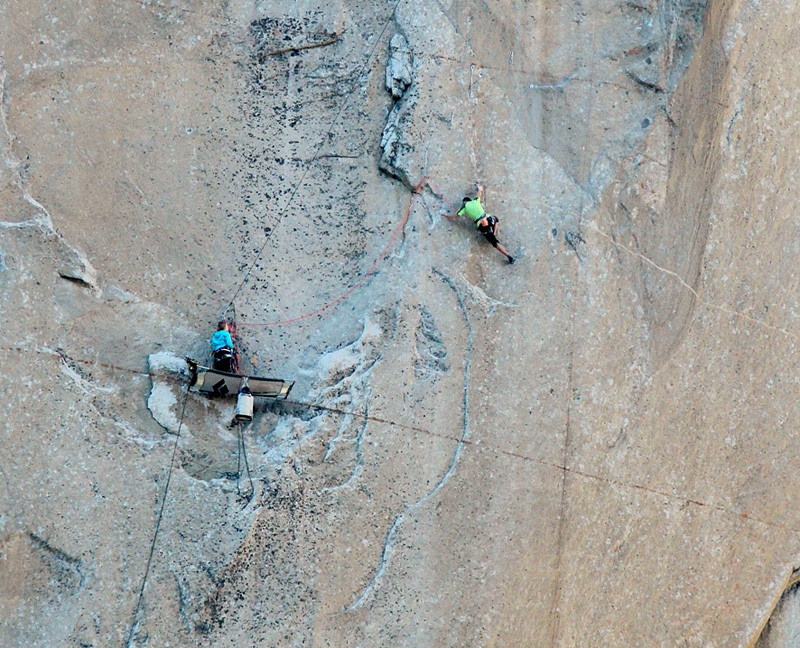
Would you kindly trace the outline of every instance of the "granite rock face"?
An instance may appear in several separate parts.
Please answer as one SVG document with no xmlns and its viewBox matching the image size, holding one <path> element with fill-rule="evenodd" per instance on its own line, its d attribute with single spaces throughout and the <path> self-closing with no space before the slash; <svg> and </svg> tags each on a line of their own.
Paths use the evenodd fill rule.
<svg viewBox="0 0 800 648">
<path fill-rule="evenodd" d="M 263 2 L 259 0 L 54 3 L 35 0 L 0 6 L 0 356 L 6 385 L 0 471 L 0 645 L 77 646 L 790 646 L 796 633 L 799 537 L 797 350 L 799 225 L 793 191 L 798 164 L 796 8 L 792 3 L 707 0 L 498 3 Z M 288 402 L 257 404 L 253 423 L 232 426 L 233 399 L 204 397 L 189 389 L 185 356 L 209 360 L 208 339 L 220 316 L 236 317 L 243 369 L 297 380 Z M 467 223 L 447 219 L 479 181 L 486 186 L 485 207 L 502 221 L 499 238 L 518 262 L 511 266 Z"/>
</svg>

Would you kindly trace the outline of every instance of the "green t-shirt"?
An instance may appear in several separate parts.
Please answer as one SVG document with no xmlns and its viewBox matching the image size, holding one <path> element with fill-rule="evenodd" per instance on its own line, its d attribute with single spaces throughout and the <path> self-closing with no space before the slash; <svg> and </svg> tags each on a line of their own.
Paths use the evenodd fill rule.
<svg viewBox="0 0 800 648">
<path fill-rule="evenodd" d="M 456 214 L 460 216 L 466 214 L 477 225 L 479 221 L 485 217 L 486 213 L 481 204 L 480 198 L 474 198 L 463 205 L 461 209 Z"/>
</svg>

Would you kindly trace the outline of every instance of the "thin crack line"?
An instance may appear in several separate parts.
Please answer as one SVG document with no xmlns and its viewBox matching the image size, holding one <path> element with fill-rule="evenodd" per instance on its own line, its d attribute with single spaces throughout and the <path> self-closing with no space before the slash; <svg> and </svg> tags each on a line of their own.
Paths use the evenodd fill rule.
<svg viewBox="0 0 800 648">
<path fill-rule="evenodd" d="M 675 278 L 680 284 L 691 292 L 698 302 L 707 307 L 751 322 L 770 330 L 778 332 L 797 341 L 800 337 L 781 327 L 769 324 L 764 321 L 737 310 L 711 303 L 701 297 L 698 291 L 683 279 L 680 275 L 673 271 L 659 265 L 643 254 L 634 250 L 619 242 L 599 228 L 594 222 L 590 222 L 588 226 L 602 236 L 608 240 L 616 247 L 622 249 L 631 255 L 641 259 L 661 272 Z"/>
<path fill-rule="evenodd" d="M 347 415 L 343 416 L 338 427 L 335 435 L 331 437 L 327 444 L 327 448 L 322 460 L 324 463 L 334 451 L 336 443 L 341 437 L 352 418 L 351 416 Z"/>
<path fill-rule="evenodd" d="M 4 69 L 0 77 L 0 119 L 8 140 L 4 155 L 7 168 L 13 171 L 14 178 L 13 183 L 22 193 L 25 200 L 39 210 L 40 214 L 32 219 L 18 225 L 3 223 L 4 227 L 26 227 L 33 223 L 57 235 L 53 226 L 52 217 L 46 208 L 35 199 L 31 195 L 25 187 L 25 183 L 19 170 L 21 162 L 15 155 L 13 151 L 13 143 L 17 138 L 10 131 L 6 114 L 5 100 L 7 73 Z"/>
<path fill-rule="evenodd" d="M 562 588 L 561 568 L 566 520 L 567 494 L 567 477 L 571 471 L 568 464 L 569 460 L 571 421 L 575 337 L 575 314 L 573 305 L 570 332 L 570 350 L 568 368 L 566 417 L 564 441 L 564 449 L 562 462 L 563 466 L 562 473 L 557 537 L 556 544 L 557 548 L 555 574 L 553 589 L 553 596 L 550 614 L 553 620 L 553 628 L 551 636 L 551 645 L 555 646 L 560 628 L 560 604 Z"/>
<path fill-rule="evenodd" d="M 349 477 L 343 482 L 339 484 L 321 489 L 321 492 L 328 492 L 348 487 L 350 483 L 356 479 L 360 474 L 363 468 L 364 463 L 362 446 L 371 418 L 369 414 L 369 399 L 371 396 L 371 389 L 366 400 L 362 426 L 356 438 L 355 451 L 355 463 Z M 344 417 L 358 418 L 361 414 L 349 414 Z"/>
<path fill-rule="evenodd" d="M 331 45 L 339 41 L 344 31 L 342 32 L 333 34 L 333 38 L 322 42 L 301 45 L 280 49 L 266 53 L 263 53 L 258 56 L 258 61 L 263 64 L 267 58 L 274 57 L 282 54 L 323 47 Z"/>
<path fill-rule="evenodd" d="M 575 325 L 577 304 L 570 298 L 570 344 L 566 414 L 566 422 L 564 438 L 563 467 L 558 525 L 556 565 L 553 596 L 550 614 L 553 623 L 550 646 L 554 648 L 560 643 L 561 617 L 560 610 L 564 580 L 562 576 L 562 562 L 566 530 L 566 514 L 568 501 L 568 483 L 572 409 L 574 401 L 573 386 L 573 378 L 575 355 Z M 595 82 L 596 49 L 597 33 L 597 12 L 593 13 L 591 53 L 591 66 L 589 72 L 589 85 L 590 99 L 586 118 L 584 122 L 584 140 L 582 148 L 581 163 L 578 172 L 578 186 L 582 189 L 585 183 L 587 191 L 580 191 L 580 199 L 577 217 L 577 231 L 573 236 L 578 240 L 572 240 L 569 233 L 565 234 L 566 241 L 574 251 L 581 266 L 583 261 L 578 251 L 577 242 L 584 242 L 581 235 L 586 195 L 591 185 L 592 162 L 588 160 L 587 143 L 589 139 L 589 128 L 596 102 L 596 96 L 594 92 Z M 579 282 L 579 268 L 574 270 L 576 282 Z"/>
</svg>

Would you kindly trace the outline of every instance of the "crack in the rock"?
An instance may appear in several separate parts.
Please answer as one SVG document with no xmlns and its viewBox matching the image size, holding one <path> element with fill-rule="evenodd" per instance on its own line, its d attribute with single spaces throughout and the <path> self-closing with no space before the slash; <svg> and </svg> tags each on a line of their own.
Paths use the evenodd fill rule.
<svg viewBox="0 0 800 648">
<path fill-rule="evenodd" d="M 19 170 L 23 163 L 14 155 L 12 146 L 16 138 L 8 127 L 8 122 L 6 102 L 6 83 L 7 73 L 4 69 L 0 77 L 0 119 L 8 141 L 6 145 L 5 158 L 6 167 L 12 170 L 14 175 L 13 183 L 22 193 L 22 197 L 39 211 L 39 215 L 33 219 L 17 223 L 3 223 L 2 227 L 25 227 L 38 226 L 51 233 L 58 235 L 53 226 L 53 220 L 48 212 L 27 190 Z"/>
<path fill-rule="evenodd" d="M 334 153 L 324 154 L 317 155 L 309 159 L 309 162 L 322 159 L 360 159 L 364 154 L 363 152 L 356 154 L 338 154 Z"/>
<path fill-rule="evenodd" d="M 258 61 L 260 63 L 264 63 L 266 59 L 272 57 L 288 53 L 292 53 L 315 48 L 325 47 L 334 44 L 339 41 L 344 32 L 336 33 L 334 31 L 333 38 L 322 42 L 295 46 L 280 49 L 265 53 L 259 54 Z"/>
<path fill-rule="evenodd" d="M 170 571 L 173 577 L 178 593 L 178 615 L 182 620 L 187 631 L 192 631 L 192 626 L 188 609 L 188 605 L 187 596 L 182 583 L 178 575 L 173 568 Z"/>
<path fill-rule="evenodd" d="M 593 221 L 587 225 L 600 235 L 609 240 L 611 244 L 623 250 L 634 257 L 638 257 L 649 265 L 661 272 L 676 279 L 683 287 L 690 291 L 696 300 L 704 306 L 753 323 L 770 330 L 778 332 L 794 340 L 800 340 L 800 337 L 781 327 L 772 325 L 764 321 L 733 309 L 711 303 L 701 297 L 698 291 L 677 273 L 659 265 L 643 254 L 632 249 L 616 240 L 597 226 Z"/>
<path fill-rule="evenodd" d="M 571 434 L 571 420 L 573 403 L 579 390 L 574 387 L 575 331 L 576 306 L 573 304 L 570 310 L 570 341 L 567 386 L 567 395 L 562 478 L 557 537 L 557 553 L 551 612 L 552 623 L 551 646 L 555 647 L 560 643 L 562 590 L 563 584 L 561 569 L 563 556 L 565 549 L 567 500 Z M 578 243 L 585 242 L 581 234 L 583 214 L 585 205 L 584 198 L 586 192 L 582 191 L 577 216 L 576 231 L 565 232 L 565 240 L 575 252 L 581 264 L 583 263 L 577 248 Z M 597 27 L 597 12 L 593 17 L 591 54 L 590 82 L 595 79 Z M 587 185 L 591 186 L 586 167 L 588 158 L 585 146 L 578 172 L 580 178 L 587 177 Z M 596 97 L 592 94 L 587 114 L 584 137 L 588 138 L 589 125 L 592 120 L 592 114 L 595 107 Z"/>
<path fill-rule="evenodd" d="M 528 89 L 541 90 L 560 90 L 567 86 L 570 81 L 575 80 L 581 81 L 577 77 L 577 69 L 562 79 L 561 80 L 547 83 L 533 83 L 528 85 Z"/>
<path fill-rule="evenodd" d="M 16 138 L 9 130 L 6 109 L 6 88 L 7 74 L 4 69 L 0 75 L 0 120 L 8 140 L 4 155 L 6 167 L 12 171 L 13 179 L 11 183 L 20 191 L 24 199 L 38 211 L 33 218 L 20 222 L 1 222 L 0 228 L 8 229 L 13 228 L 40 227 L 44 237 L 54 237 L 61 249 L 57 250 L 56 261 L 62 266 L 57 273 L 64 278 L 74 280 L 84 287 L 94 291 L 96 297 L 102 293 L 97 283 L 95 271 L 85 254 L 67 243 L 63 236 L 54 227 L 52 217 L 48 210 L 30 194 L 25 185 L 26 183 L 20 171 L 23 163 L 14 155 L 12 144 Z"/>
<path fill-rule="evenodd" d="M 367 394 L 364 413 L 360 414 L 363 418 L 363 422 L 360 431 L 356 438 L 355 455 L 355 463 L 351 472 L 347 479 L 339 484 L 321 489 L 322 492 L 328 492 L 348 487 L 360 474 L 364 463 L 362 447 L 369 423 L 371 419 L 369 412 L 369 400 L 370 394 Z"/>
<path fill-rule="evenodd" d="M 653 83 L 641 78 L 630 70 L 626 71 L 626 75 L 640 87 L 655 93 L 656 94 L 664 94 L 665 90 L 655 83 Z"/>
<path fill-rule="evenodd" d="M 81 369 L 80 364 L 57 347 L 55 350 L 43 348 L 41 352 L 47 352 L 60 358 L 62 365 L 62 372 L 75 382 L 85 395 L 99 392 L 109 394 L 115 391 L 115 387 L 102 387 L 95 384 L 93 378 L 89 376 Z M 93 409 L 97 411 L 94 405 L 90 404 Z"/>
<path fill-rule="evenodd" d="M 573 307 L 570 320 L 570 346 L 567 383 L 567 396 L 564 444 L 564 449 L 562 462 L 563 468 L 561 478 L 561 491 L 558 521 L 556 546 L 557 550 L 552 602 L 550 614 L 553 621 L 553 625 L 551 637 L 551 646 L 556 646 L 558 642 L 560 629 L 560 604 L 562 592 L 562 582 L 561 567 L 564 550 L 564 543 L 566 520 L 567 494 L 567 478 L 570 472 L 569 459 L 572 403 L 574 398 L 573 377 L 575 337 L 575 308 Z"/>
<path fill-rule="evenodd" d="M 14 178 L 13 183 L 22 193 L 24 199 L 38 210 L 39 214 L 34 219 L 17 224 L 2 224 L 6 227 L 27 227 L 33 225 L 37 225 L 53 234 L 58 235 L 53 226 L 51 215 L 43 205 L 33 198 L 24 186 L 23 178 L 19 170 L 22 165 L 20 160 L 13 153 L 12 145 L 16 138 L 10 131 L 7 118 L 6 92 L 7 73 L 4 69 L 0 77 L 0 119 L 8 141 L 6 147 L 5 158 L 6 166 L 13 171 Z"/>
<path fill-rule="evenodd" d="M 741 115 L 744 108 L 744 100 L 740 100 L 729 122 L 726 133 L 726 141 L 729 147 L 732 147 L 731 137 L 734 126 L 737 120 Z"/>
<path fill-rule="evenodd" d="M 470 439 L 469 422 L 469 390 L 470 374 L 473 346 L 473 332 L 467 309 L 461 292 L 452 280 L 437 268 L 431 268 L 455 294 L 460 309 L 464 317 L 467 333 L 467 347 L 465 353 L 464 368 L 462 432 L 447 469 L 433 488 L 427 493 L 415 502 L 406 507 L 395 519 L 385 537 L 383 548 L 379 562 L 375 572 L 355 601 L 345 609 L 346 612 L 358 609 L 362 606 L 374 589 L 380 585 L 384 574 L 394 549 L 396 533 L 406 516 L 429 500 L 439 492 L 449 480 L 454 473 L 463 450 Z"/>
<path fill-rule="evenodd" d="M 83 278 L 71 275 L 66 273 L 66 271 L 60 270 L 58 273 L 59 277 L 68 281 L 76 284 L 82 287 L 89 288 L 94 288 L 91 284 Z"/>
<path fill-rule="evenodd" d="M 69 570 L 75 572 L 79 577 L 79 582 L 77 586 L 76 593 L 80 593 L 85 584 L 86 576 L 83 571 L 83 563 L 81 559 L 73 557 L 64 551 L 53 545 L 47 540 L 33 532 L 28 532 L 27 534 L 32 544 L 37 548 L 44 551 L 49 554 L 60 563 L 66 564 Z"/>
</svg>

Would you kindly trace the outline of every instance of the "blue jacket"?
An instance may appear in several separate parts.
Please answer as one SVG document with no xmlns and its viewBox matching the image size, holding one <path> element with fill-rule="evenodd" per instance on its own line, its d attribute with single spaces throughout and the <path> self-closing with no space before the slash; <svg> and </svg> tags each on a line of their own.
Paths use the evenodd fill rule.
<svg viewBox="0 0 800 648">
<path fill-rule="evenodd" d="M 228 348 L 233 349 L 233 341 L 228 331 L 222 330 L 217 330 L 211 338 L 211 343 L 213 351 L 216 351 L 222 348 Z"/>
</svg>

